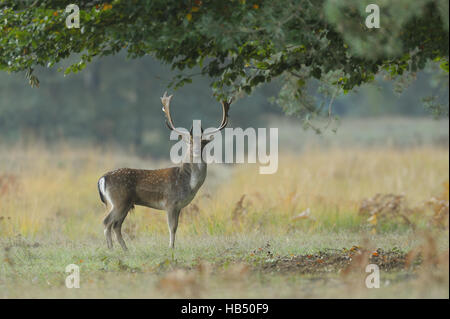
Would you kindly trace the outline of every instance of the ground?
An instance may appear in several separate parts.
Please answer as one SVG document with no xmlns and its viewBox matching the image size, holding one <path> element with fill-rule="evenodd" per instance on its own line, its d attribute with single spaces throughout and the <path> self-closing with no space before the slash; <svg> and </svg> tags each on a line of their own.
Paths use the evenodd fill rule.
<svg viewBox="0 0 450 319">
<path fill-rule="evenodd" d="M 59 239 L 30 241 L 20 237 L 2 241 L 4 260 L 0 285 L 0 298 L 74 298 L 78 297 L 139 298 L 187 297 L 194 298 L 284 298 L 377 298 L 448 298 L 448 254 L 446 265 L 443 256 L 436 264 L 426 264 L 421 256 L 408 254 L 423 243 L 414 233 L 399 235 L 386 234 L 367 237 L 354 234 L 307 234 L 295 233 L 285 236 L 272 237 L 256 234 L 233 236 L 180 236 L 173 260 L 167 245 L 167 236 L 157 236 L 137 239 L 129 242 L 130 250 L 124 253 L 118 246 L 111 251 L 105 248 L 102 238 L 79 241 L 67 241 Z M 365 268 L 368 263 L 380 265 L 380 288 L 368 289 L 365 285 L 366 276 Z M 66 278 L 71 273 L 65 273 L 66 266 L 73 263 L 80 267 L 80 289 L 68 289 L 65 285 Z M 433 243 L 442 250 L 448 249 L 448 232 L 442 232 L 439 242 Z M 363 245 L 379 249 L 364 249 Z M 430 267 L 434 269 L 432 273 L 428 271 Z"/>
</svg>

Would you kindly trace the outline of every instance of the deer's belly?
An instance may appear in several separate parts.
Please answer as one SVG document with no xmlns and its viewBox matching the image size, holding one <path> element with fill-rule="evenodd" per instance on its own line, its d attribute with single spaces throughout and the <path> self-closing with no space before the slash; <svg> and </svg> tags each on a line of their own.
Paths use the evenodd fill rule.
<svg viewBox="0 0 450 319">
<path fill-rule="evenodd" d="M 183 185 L 179 185 L 167 191 L 163 191 L 151 189 L 143 188 L 137 188 L 136 199 L 135 197 L 134 203 L 137 205 L 144 206 L 156 209 L 165 210 L 172 208 L 178 208 L 180 209 L 186 206 L 192 201 L 195 196 L 197 192 L 199 187 L 192 189 L 191 187 Z"/>
<path fill-rule="evenodd" d="M 164 201 L 153 201 L 149 202 L 140 200 L 142 201 L 137 201 L 136 200 L 135 205 L 148 207 L 151 208 L 160 210 L 164 210 L 166 209 L 166 205 Z"/>
<path fill-rule="evenodd" d="M 136 205 L 144 206 L 156 209 L 164 210 L 166 208 L 166 204 L 167 202 L 163 193 L 164 192 L 152 190 L 144 188 L 138 188 L 136 194 L 135 200 L 134 201 Z"/>
</svg>

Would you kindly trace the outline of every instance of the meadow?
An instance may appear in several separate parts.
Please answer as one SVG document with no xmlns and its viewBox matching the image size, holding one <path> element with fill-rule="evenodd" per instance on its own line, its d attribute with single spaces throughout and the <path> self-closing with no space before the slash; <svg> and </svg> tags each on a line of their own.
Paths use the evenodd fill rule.
<svg viewBox="0 0 450 319">
<path fill-rule="evenodd" d="M 97 181 L 104 172 L 120 167 L 155 168 L 168 166 L 169 162 L 140 157 L 114 147 L 83 146 L 67 143 L 48 145 L 39 141 L 0 146 L 0 298 L 126 298 L 201 297 L 308 298 L 449 298 L 448 181 L 449 177 L 448 120 L 443 130 L 447 139 L 447 146 L 421 138 L 425 143 L 406 143 L 402 148 L 396 143 L 375 143 L 381 139 L 348 133 L 344 127 L 341 134 L 347 137 L 356 136 L 370 140 L 371 144 L 346 142 L 341 145 L 303 144 L 301 150 L 280 147 L 279 166 L 276 174 L 260 176 L 257 165 L 236 165 L 214 164 L 209 166 L 207 180 L 191 204 L 183 210 L 178 230 L 174 260 L 168 248 L 168 233 L 165 213 L 137 206 L 125 220 L 123 232 L 130 251 L 124 253 L 116 242 L 113 250 L 107 250 L 103 234 L 102 221 L 105 215 L 105 208 L 98 198 Z M 381 288 L 369 289 L 365 286 L 366 266 L 369 262 L 380 266 Z M 80 289 L 69 289 L 65 287 L 66 267 L 70 264 L 80 265 Z M 408 126 L 417 128 L 418 122 L 411 121 Z M 398 135 L 389 132 L 393 141 Z"/>
</svg>

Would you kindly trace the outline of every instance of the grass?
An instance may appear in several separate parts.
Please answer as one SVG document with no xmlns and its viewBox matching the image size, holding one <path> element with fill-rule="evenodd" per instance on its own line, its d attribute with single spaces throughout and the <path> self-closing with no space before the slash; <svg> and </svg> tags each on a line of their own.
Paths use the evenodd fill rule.
<svg viewBox="0 0 450 319">
<path fill-rule="evenodd" d="M 317 253 L 325 249 L 339 249 L 360 245 L 366 240 L 359 234 L 320 234 L 310 235 L 298 233 L 282 237 L 263 236 L 256 234 L 231 236 L 189 236 L 180 241 L 177 247 L 175 260 L 171 261 L 165 236 L 148 236 L 132 241 L 130 251 L 126 253 L 118 249 L 110 251 L 98 243 L 103 239 L 72 241 L 54 238 L 37 241 L 18 238 L 1 241 L 2 247 L 8 247 L 7 257 L 14 260 L 1 264 L 0 297 L 14 298 L 95 297 L 125 298 L 196 297 L 243 297 L 319 297 L 448 297 L 448 283 L 427 280 L 418 290 L 404 290 L 398 295 L 399 287 L 415 287 L 421 276 L 410 270 L 402 270 L 394 275 L 389 272 L 381 272 L 382 291 L 369 290 L 363 286 L 365 274 L 360 268 L 348 277 L 334 273 L 310 274 L 272 270 L 264 272 L 260 266 L 271 262 L 266 255 L 268 242 L 274 257 Z M 421 244 L 421 239 L 411 233 L 404 234 L 372 235 L 369 239 L 379 247 L 408 251 Z M 69 289 L 65 288 L 65 267 L 72 263 L 80 265 L 81 289 Z M 441 239 L 441 249 L 449 244 Z"/>
<path fill-rule="evenodd" d="M 177 236 L 175 260 L 170 259 L 165 213 L 138 206 L 124 222 L 124 237 L 130 249 L 126 254 L 116 245 L 113 251 L 107 251 L 101 223 L 105 212 L 97 193 L 96 180 L 108 170 L 123 166 L 153 168 L 162 167 L 169 164 L 135 157 L 128 154 L 90 148 L 60 146 L 51 148 L 37 144 L 33 146 L 3 147 L 0 152 L 0 298 L 49 297 L 145 297 L 319 297 L 448 298 L 448 216 L 436 224 L 436 210 L 425 203 L 432 197 L 448 200 L 448 190 L 449 160 L 448 149 L 428 146 L 417 146 L 398 150 L 388 147 L 362 148 L 308 148 L 300 154 L 292 152 L 280 154 L 279 171 L 272 175 L 259 175 L 257 165 L 210 165 L 206 182 L 192 204 L 183 211 Z M 364 263 L 356 265 L 348 277 L 339 271 L 303 273 L 291 262 L 313 254 L 322 254 L 331 249 L 344 253 L 356 246 L 371 252 L 378 248 L 388 252 L 400 252 L 403 259 L 415 252 L 421 262 L 417 268 L 407 267 L 381 273 L 382 289 L 367 289 L 364 285 Z M 377 194 L 404 194 L 404 208 L 398 213 L 391 211 L 374 219 L 359 212 L 362 201 Z M 65 267 L 69 264 L 79 264 L 81 273 L 81 289 L 65 288 Z M 271 265 L 289 262 L 295 271 L 285 271 Z M 405 213 L 414 227 L 398 216 Z"/>
<path fill-rule="evenodd" d="M 192 203 L 181 215 L 180 234 L 208 235 L 229 234 L 252 231 L 256 229 L 272 234 L 283 234 L 290 231 L 299 230 L 312 233 L 320 231 L 358 231 L 364 228 L 366 217 L 358 215 L 361 201 L 378 193 L 405 194 L 407 201 L 414 206 L 442 193 L 448 177 L 448 152 L 443 149 L 423 147 L 400 151 L 389 149 L 311 150 L 301 155 L 284 155 L 280 157 L 279 170 L 275 175 L 260 175 L 256 166 L 238 166 L 234 168 L 216 165 L 210 166 L 207 181 Z M 1 174 L 12 178 L 4 188 L 1 198 L 1 211 L 0 236 L 36 236 L 42 233 L 61 233 L 71 239 L 95 235 L 101 232 L 104 208 L 98 197 L 96 182 L 104 172 L 124 165 L 121 156 L 77 149 L 50 151 L 35 149 L 23 153 L 19 150 L 11 151 L 7 158 L 3 158 Z M 128 236 L 134 237 L 149 233 L 166 234 L 167 230 L 165 215 L 159 211 L 138 207 L 127 219 L 124 226 Z M 160 167 L 166 164 L 132 159 L 136 167 Z M 310 218 L 296 220 L 295 216 L 309 208 L 311 213 Z M 403 226 L 386 223 L 379 226 L 379 231 Z"/>
</svg>

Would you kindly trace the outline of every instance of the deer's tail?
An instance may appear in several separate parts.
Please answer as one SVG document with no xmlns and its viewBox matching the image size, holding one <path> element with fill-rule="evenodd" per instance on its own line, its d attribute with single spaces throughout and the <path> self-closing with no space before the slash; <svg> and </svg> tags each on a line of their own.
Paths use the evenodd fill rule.
<svg viewBox="0 0 450 319">
<path fill-rule="evenodd" d="M 98 189 L 100 198 L 102 202 L 106 205 L 108 204 L 106 202 L 105 199 L 106 184 L 106 180 L 104 176 L 100 178 L 98 182 Z"/>
</svg>

